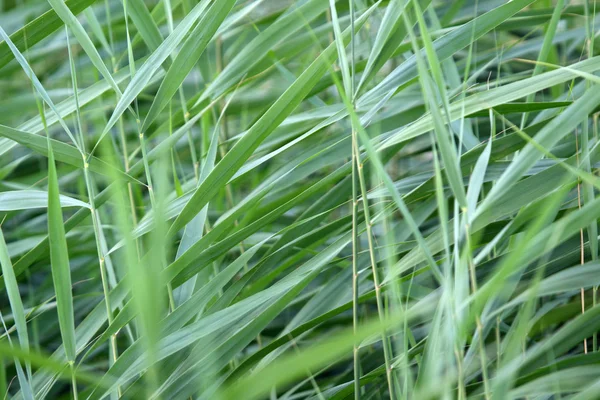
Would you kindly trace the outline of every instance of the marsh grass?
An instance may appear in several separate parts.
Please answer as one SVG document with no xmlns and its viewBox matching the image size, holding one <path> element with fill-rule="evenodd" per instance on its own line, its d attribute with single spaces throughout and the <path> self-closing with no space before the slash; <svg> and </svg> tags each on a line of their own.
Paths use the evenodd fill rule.
<svg viewBox="0 0 600 400">
<path fill-rule="evenodd" d="M 267 399 L 594 399 L 600 396 L 597 332 L 600 327 L 598 243 L 600 200 L 598 129 L 600 59 L 597 55 L 595 0 L 456 0 L 328 0 L 283 1 L 267 0 L 122 0 L 5 0 L 0 3 L 0 320 L 0 395 L 17 399 Z"/>
</svg>

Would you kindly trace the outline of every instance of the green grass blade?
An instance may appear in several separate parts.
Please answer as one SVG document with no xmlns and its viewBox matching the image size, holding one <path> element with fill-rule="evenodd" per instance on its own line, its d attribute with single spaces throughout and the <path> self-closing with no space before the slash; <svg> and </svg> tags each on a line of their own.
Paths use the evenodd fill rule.
<svg viewBox="0 0 600 400">
<path fill-rule="evenodd" d="M 536 0 L 514 0 L 492 10 L 470 21 L 438 39 L 433 43 L 439 59 L 444 60 L 463 48 L 468 46 L 472 41 L 477 39 L 494 28 L 498 25 L 535 1 Z M 413 56 L 408 60 L 401 64 L 395 71 L 391 73 L 380 83 L 359 98 L 359 106 L 366 104 L 373 103 L 381 98 L 383 93 L 387 93 L 396 89 L 405 83 L 417 76 L 416 58 Z"/>
<path fill-rule="evenodd" d="M 74 362 L 76 354 L 76 348 L 71 273 L 69 259 L 59 195 L 58 179 L 56 169 L 52 148 L 48 145 L 48 180 L 49 184 L 48 189 L 48 228 L 52 274 L 56 296 L 58 316 L 59 324 L 68 362 Z"/>
<path fill-rule="evenodd" d="M 310 0 L 304 4 L 295 8 L 288 13 L 282 16 L 254 39 L 240 50 L 208 86 L 196 102 L 195 105 L 199 104 L 204 100 L 208 98 L 218 98 L 230 88 L 233 88 L 241 79 L 247 71 L 260 62 L 273 47 L 295 33 L 309 22 L 313 20 L 327 9 L 327 3 L 320 0 Z"/>
<path fill-rule="evenodd" d="M 2 274 L 4 278 L 4 282 L 9 300 L 10 305 L 15 322 L 19 339 L 20 347 L 26 350 L 29 348 L 29 337 L 27 327 L 26 316 L 19 290 L 18 283 L 14 274 L 13 267 L 2 230 L 0 228 L 0 265 L 2 269 Z M 27 366 L 29 380 L 31 380 L 31 367 L 28 363 Z"/>
<path fill-rule="evenodd" d="M 0 211 L 7 211 L 22 210 L 40 208 L 46 208 L 48 205 L 48 196 L 47 192 L 36 190 L 20 190 L 16 191 L 12 191 L 0 192 Z M 61 207 L 81 207 L 90 208 L 89 204 L 73 198 L 61 194 L 59 197 Z"/>
<path fill-rule="evenodd" d="M 163 38 L 158 27 L 155 22 L 146 5 L 142 0 L 127 0 L 127 8 L 129 17 L 131 18 L 140 35 L 150 50 L 154 51 L 160 46 L 163 41 Z"/>
<path fill-rule="evenodd" d="M 566 134 L 577 126 L 583 118 L 589 114 L 600 102 L 600 92 L 591 90 L 587 92 L 564 111 L 560 116 L 553 120 L 540 131 L 534 138 L 537 143 L 545 148 L 551 148 L 557 143 L 561 136 Z M 515 180 L 530 168 L 541 155 L 533 145 L 529 144 L 523 149 L 492 188 L 478 209 L 476 215 L 479 215 L 494 204 L 496 196 L 500 193 L 504 192 L 514 184 Z M 561 132 L 561 135 L 556 135 L 556 132 Z"/>
<path fill-rule="evenodd" d="M 15 32 L 11 36 L 11 41 L 15 43 L 16 48 L 22 52 L 27 49 L 26 44 L 31 47 L 43 39 L 47 37 L 63 26 L 63 23 L 54 10 L 49 10 L 28 23 L 22 28 Z M 67 0 L 65 3 L 72 13 L 76 15 L 90 6 L 97 0 Z M 13 53 L 6 41 L 0 44 L 0 68 L 4 67 L 14 58 Z"/>
<path fill-rule="evenodd" d="M 101 138 L 105 136 L 129 106 L 148 84 L 153 76 L 181 42 L 199 18 L 204 15 L 204 11 L 209 6 L 209 1 L 205 0 L 197 4 L 194 8 L 180 23 L 175 29 L 157 48 L 148 58 L 144 64 L 137 70 L 136 74 L 124 91 L 122 96 L 118 101 L 109 120 L 103 130 Z"/>
<path fill-rule="evenodd" d="M 228 181 L 261 143 L 298 105 L 329 68 L 329 64 L 335 49 L 335 45 L 330 45 L 298 78 L 255 124 L 244 135 L 216 166 L 194 193 L 190 200 L 169 229 L 169 235 L 172 235 L 188 223 Z M 364 13 L 356 22 L 356 30 L 360 28 L 374 7 L 370 10 Z M 347 29 L 344 34 L 346 40 L 350 38 L 350 33 Z"/>
<path fill-rule="evenodd" d="M 77 148 L 78 144 L 64 120 L 61 118 L 59 113 L 50 97 L 26 60 L 10 39 L 4 30 L 0 26 L 0 37 L 2 37 L 10 49 L 27 76 L 32 82 L 35 88 L 44 101 L 52 110 L 57 117 L 61 125 Z"/>
<path fill-rule="evenodd" d="M 189 34 L 189 38 L 184 42 L 180 51 L 167 71 L 166 75 L 158 90 L 154 100 L 142 125 L 142 132 L 146 131 L 151 123 L 155 120 L 158 114 L 167 106 L 185 78 L 195 65 L 208 44 L 223 21 L 227 16 L 235 4 L 235 0 L 224 0 L 213 4 L 196 26 Z"/>
</svg>

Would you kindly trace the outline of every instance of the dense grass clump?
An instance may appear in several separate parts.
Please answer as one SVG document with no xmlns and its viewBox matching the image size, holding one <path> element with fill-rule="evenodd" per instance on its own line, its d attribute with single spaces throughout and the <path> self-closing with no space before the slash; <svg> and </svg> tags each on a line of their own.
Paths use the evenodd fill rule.
<svg viewBox="0 0 600 400">
<path fill-rule="evenodd" d="M 600 111 L 600 56 L 595 27 L 600 23 L 595 0 L 1 0 L 0 9 L 0 398 L 29 399 L 487 399 L 600 399 L 600 356 L 596 332 L 600 329 L 598 238 L 600 147 L 597 116 Z"/>
</svg>

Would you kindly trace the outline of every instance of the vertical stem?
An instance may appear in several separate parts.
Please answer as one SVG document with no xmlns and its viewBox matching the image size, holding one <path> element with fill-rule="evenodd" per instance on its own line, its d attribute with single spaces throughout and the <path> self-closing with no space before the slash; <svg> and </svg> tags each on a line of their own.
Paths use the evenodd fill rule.
<svg viewBox="0 0 600 400">
<path fill-rule="evenodd" d="M 196 181 L 200 180 L 199 179 L 199 166 L 200 166 L 197 155 L 195 146 L 194 146 L 191 128 L 187 133 L 188 145 L 190 149 L 191 158 L 192 158 L 194 174 Z M 189 120 L 190 114 L 187 108 L 186 100 L 183 92 L 183 88 L 180 86 L 179 91 L 180 101 L 182 108 L 184 119 L 184 123 L 187 123 Z"/>
<path fill-rule="evenodd" d="M 590 9 L 589 0 L 585 0 L 584 3 L 586 30 L 586 41 L 587 59 L 593 58 L 594 38 L 594 30 L 593 23 L 595 16 L 595 2 L 594 5 L 593 15 L 590 14 Z M 591 239 L 596 240 L 592 235 L 597 235 L 597 231 L 596 226 L 589 225 L 588 230 L 588 238 L 592 262 L 597 259 L 597 250 Z M 583 121 L 582 133 L 583 137 L 582 150 L 584 155 L 589 157 L 588 144 L 589 131 L 588 124 L 589 115 Z M 590 201 L 590 197 L 594 197 L 594 190 L 587 183 L 585 189 L 587 194 L 586 201 Z M 597 350 L 597 335 L 595 332 L 592 339 L 592 348 L 594 352 Z M 581 255 L 581 264 L 584 264 L 583 235 L 583 229 L 580 234 L 582 246 Z M 597 287 L 592 287 L 593 306 L 596 306 L 596 295 Z M 581 291 L 582 299 L 582 314 L 584 311 L 584 291 L 582 287 Z M 588 160 L 586 160 L 586 172 L 592 172 Z M 578 186 L 578 206 L 581 208 L 579 185 Z M 591 84 L 586 79 L 586 88 L 590 90 Z M 587 339 L 584 343 L 584 352 L 587 353 Z M 596 224 L 595 220 L 592 224 Z"/>
<path fill-rule="evenodd" d="M 221 101 L 219 107 L 222 114 L 219 118 L 215 118 L 215 124 L 221 123 L 219 135 L 223 144 L 226 143 L 228 136 L 227 125 L 227 117 L 224 111 L 226 107 L 224 101 Z M 221 73 L 224 67 L 223 52 L 223 44 L 222 37 L 219 35 L 216 39 L 215 43 L 216 49 L 216 65 L 217 73 Z M 226 200 L 229 207 L 233 207 L 234 203 L 233 194 L 230 185 L 225 185 L 225 190 Z M 219 147 L 219 152 L 222 159 L 226 155 L 226 149 L 224 145 Z M 262 348 L 262 339 L 260 333 L 255 337 L 259 348 Z M 241 241 L 238 246 L 242 255 L 245 251 L 244 244 Z M 244 272 L 248 271 L 247 263 L 244 263 Z M 238 221 L 237 218 L 234 222 L 234 226 L 238 226 Z M 234 363 L 238 361 L 234 358 Z"/>
<path fill-rule="evenodd" d="M 372 226 L 367 197 L 367 193 L 363 170 L 363 165 L 360 160 L 358 145 L 354 143 L 355 160 L 357 164 L 357 169 L 359 180 L 366 228 L 369 251 L 376 296 L 376 300 L 378 316 L 381 321 L 385 320 L 383 299 L 381 293 L 381 288 L 377 271 L 372 234 Z M 393 381 L 391 365 L 391 352 L 389 340 L 385 331 L 382 331 L 382 341 L 386 372 L 386 376 L 391 399 L 396 399 L 395 395 Z"/>
<path fill-rule="evenodd" d="M 593 121 L 594 137 L 598 141 L 598 114 L 594 114 L 592 121 Z M 596 308 L 596 304 L 598 295 L 598 286 L 594 286 L 592 289 L 592 306 Z M 592 341 L 592 347 L 594 352 L 598 351 L 598 334 L 599 333 L 595 332 Z M 597 224 L 596 220 L 592 223 Z"/>
<path fill-rule="evenodd" d="M 101 223 L 94 203 L 95 193 L 89 173 L 89 167 L 88 158 L 86 155 L 85 139 L 83 133 L 83 128 L 81 122 L 76 70 L 69 40 L 69 34 L 68 29 L 65 25 L 68 52 L 76 111 L 76 115 L 77 129 L 83 163 L 84 177 L 87 195 L 91 209 L 91 216 L 99 265 L 108 323 L 111 324 L 113 320 L 112 309 L 109 295 L 110 291 L 105 263 L 105 256 L 101 238 Z M 118 354 L 117 344 L 113 334 L 110 343 L 110 355 L 112 362 L 116 361 Z M 71 365 L 74 395 L 75 399 L 77 399 L 75 379 L 73 365 Z"/>
<path fill-rule="evenodd" d="M 351 69 L 350 74 L 351 80 L 350 84 L 351 92 L 349 96 L 354 106 L 355 100 L 355 92 L 354 94 L 355 86 L 355 37 L 354 14 L 354 0 L 349 0 L 350 11 L 351 23 L 351 41 L 350 45 L 351 51 L 351 57 L 350 61 Z"/>
<path fill-rule="evenodd" d="M 193 141 L 191 129 L 187 131 L 188 143 L 193 164 L 195 180 L 198 181 L 199 177 L 199 165 L 195 148 Z M 187 123 L 189 119 L 190 114 L 187 108 L 187 102 L 184 95 L 183 86 L 179 86 L 178 91 L 184 119 L 184 122 Z M 171 9 L 171 4 L 170 0 L 164 0 L 164 6 L 168 24 L 169 34 L 173 33 L 173 21 Z M 188 7 L 186 7 L 186 2 L 183 5 L 185 16 L 189 13 Z"/>
<path fill-rule="evenodd" d="M 76 380 L 74 363 L 73 361 L 69 362 L 69 363 L 71 375 L 72 388 L 73 392 L 73 398 L 74 400 L 78 400 L 78 395 L 77 384 Z"/>
<path fill-rule="evenodd" d="M 105 12 L 106 16 L 106 23 L 108 34 L 109 45 L 112 53 L 111 58 L 111 65 L 114 73 L 117 69 L 116 62 L 114 55 L 114 40 L 112 28 L 112 21 L 109 2 L 108 0 L 105 0 L 104 5 Z"/>
<path fill-rule="evenodd" d="M 139 118 L 138 106 L 137 99 L 135 101 L 135 108 L 136 122 L 142 156 L 148 191 L 149 196 L 152 209 L 156 209 L 156 205 L 150 169 L 147 154 L 144 134 L 141 130 L 141 122 Z M 132 80 L 135 73 L 135 64 L 128 27 L 127 0 L 123 0 L 123 10 L 126 28 L 127 47 L 129 62 L 129 67 Z M 170 281 L 167 285 L 167 289 L 169 301 L 169 307 L 170 311 L 174 311 L 175 305 Z"/>
<path fill-rule="evenodd" d="M 352 184 L 352 280 L 353 312 L 353 334 L 355 338 L 353 348 L 354 396 L 355 400 L 359 400 L 361 396 L 360 373 L 360 365 L 359 344 L 356 340 L 356 336 L 358 323 L 358 295 L 359 291 L 358 284 L 358 271 L 357 267 L 358 245 L 357 218 L 358 205 L 357 198 L 356 178 L 357 160 L 354 150 L 357 146 L 356 130 L 352 128 L 351 135 Z M 350 95 L 354 106 L 354 76 L 355 72 L 354 61 L 354 0 L 349 0 L 351 23 L 351 91 Z M 330 19 L 330 14 L 328 13 L 328 19 Z"/>
<path fill-rule="evenodd" d="M 479 350 L 485 396 L 486 400 L 491 399 L 487 370 L 487 359 L 485 351 L 483 331 L 483 327 L 480 316 L 476 315 L 475 317 L 476 321 L 476 327 L 479 338 Z M 469 227 L 468 223 L 465 227 L 465 235 L 467 240 L 466 247 L 467 245 L 468 262 L 472 291 L 474 295 L 477 291 L 477 282 L 473 260 L 471 256 L 471 245 Z"/>
<path fill-rule="evenodd" d="M 352 282 L 353 308 L 353 334 L 356 339 L 358 320 L 358 274 L 357 265 L 358 245 L 357 222 L 357 212 L 358 204 L 357 199 L 356 176 L 356 168 L 357 164 L 354 151 L 357 141 L 355 129 L 352 129 L 352 177 L 352 258 Z M 354 381 L 355 399 L 360 400 L 360 362 L 358 344 L 355 339 L 353 348 L 354 370 Z"/>
<path fill-rule="evenodd" d="M 497 370 L 499 370 L 501 365 L 500 366 L 501 354 L 501 346 L 500 325 L 500 317 L 496 317 L 496 336 L 497 352 L 496 356 L 497 360 L 496 366 Z"/>
<path fill-rule="evenodd" d="M 123 120 L 119 118 L 118 125 L 120 134 L 121 144 L 123 156 L 123 161 L 124 171 L 128 174 L 130 169 L 129 154 L 127 146 L 127 141 L 123 124 Z M 132 218 L 132 227 L 135 229 L 138 223 L 136 212 L 135 200 L 134 200 L 132 183 L 128 181 L 127 188 L 128 196 L 131 210 Z M 141 257 L 141 252 L 140 243 L 137 237 L 134 240 L 135 242 L 138 259 Z"/>
<path fill-rule="evenodd" d="M 215 44 L 216 46 L 216 63 L 217 73 L 221 72 L 223 68 L 222 45 L 222 39 L 220 35 L 216 40 Z M 228 137 L 227 124 L 227 117 L 224 113 L 220 119 L 220 136 L 223 143 L 225 143 Z M 234 206 L 233 196 L 230 185 L 226 185 L 225 188 L 226 199 L 230 207 Z M 225 146 L 219 146 L 219 152 L 221 157 L 224 157 L 226 153 L 226 149 Z M 239 246 L 242 254 L 245 250 L 242 242 Z M 224 103 L 225 102 L 221 101 L 220 108 L 222 111 L 224 108 Z M 234 223 L 236 227 L 238 224 L 237 219 Z M 245 266 L 245 271 L 247 270 L 247 266 Z"/>
<path fill-rule="evenodd" d="M 143 163 L 146 177 L 149 196 L 152 208 L 156 210 L 156 203 L 154 195 L 153 187 L 150 169 L 147 154 L 144 133 L 140 131 L 140 122 L 138 118 L 137 122 L 139 134 L 140 146 L 142 153 Z M 175 310 L 175 304 L 171 282 L 167 282 L 167 289 L 170 312 L 171 311 Z"/>
<path fill-rule="evenodd" d="M 580 263 L 582 266 L 585 262 L 585 257 L 584 238 L 583 229 L 580 229 Z M 584 288 L 580 288 L 581 313 L 584 314 L 585 312 L 585 292 Z M 578 209 L 581 209 L 581 183 L 578 178 L 577 191 Z M 579 167 L 579 150 L 577 133 L 575 133 L 576 149 L 576 162 Z M 584 354 L 588 354 L 587 343 L 587 339 L 583 339 L 584 350 Z"/>
</svg>

